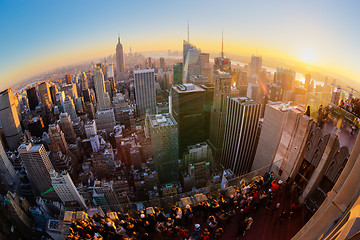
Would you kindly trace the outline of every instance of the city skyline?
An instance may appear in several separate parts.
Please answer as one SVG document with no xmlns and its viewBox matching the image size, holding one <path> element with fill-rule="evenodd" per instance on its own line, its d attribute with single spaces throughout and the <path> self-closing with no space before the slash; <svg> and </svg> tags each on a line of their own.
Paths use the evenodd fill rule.
<svg viewBox="0 0 360 240">
<path fill-rule="evenodd" d="M 0 59 L 0 87 L 5 88 L 42 72 L 115 53 L 114 47 L 119 34 L 126 54 L 132 46 L 133 52 L 154 51 L 181 50 L 182 39 L 187 39 L 187 20 L 190 24 L 190 41 L 203 51 L 221 52 L 221 28 L 224 32 L 224 50 L 226 54 L 242 54 L 250 56 L 257 53 L 265 57 L 281 58 L 285 63 L 300 64 L 339 74 L 352 79 L 354 84 L 359 83 L 360 72 L 357 68 L 358 52 L 357 43 L 360 39 L 360 33 L 355 24 L 359 19 L 355 12 L 359 4 L 354 1 L 347 1 L 343 4 L 333 1 L 316 1 L 289 2 L 277 1 L 271 3 L 263 1 L 246 2 L 228 1 L 219 6 L 219 2 L 209 1 L 207 5 L 199 2 L 184 2 L 175 6 L 174 3 L 164 2 L 159 5 L 148 2 L 134 3 L 130 2 L 124 3 L 110 1 L 100 5 L 91 1 L 86 3 L 74 2 L 49 3 L 44 1 L 18 4 L 7 2 L 0 3 L 0 20 L 3 24 L 4 37 L 0 41 L 0 51 L 3 55 Z M 218 13 L 224 13 L 224 19 L 219 21 Z M 139 3 L 144 7 L 138 8 Z"/>
</svg>

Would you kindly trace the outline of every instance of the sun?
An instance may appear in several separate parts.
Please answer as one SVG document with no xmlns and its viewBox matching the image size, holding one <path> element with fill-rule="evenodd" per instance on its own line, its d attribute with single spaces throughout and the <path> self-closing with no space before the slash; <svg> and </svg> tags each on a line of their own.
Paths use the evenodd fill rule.
<svg viewBox="0 0 360 240">
<path fill-rule="evenodd" d="M 309 48 L 303 48 L 302 50 L 301 48 L 300 56 L 302 61 L 309 64 L 313 64 L 316 60 L 315 51 L 313 49 Z"/>
</svg>

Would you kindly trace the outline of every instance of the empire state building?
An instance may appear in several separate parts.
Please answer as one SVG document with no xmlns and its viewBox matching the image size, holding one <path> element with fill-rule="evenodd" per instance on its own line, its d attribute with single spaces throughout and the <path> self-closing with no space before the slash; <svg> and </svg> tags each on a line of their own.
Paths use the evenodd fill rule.
<svg viewBox="0 0 360 240">
<path fill-rule="evenodd" d="M 116 60 L 117 76 L 120 77 L 123 75 L 121 74 L 125 72 L 124 60 L 123 47 L 121 43 L 120 42 L 120 37 L 118 37 L 118 43 L 116 47 Z"/>
</svg>

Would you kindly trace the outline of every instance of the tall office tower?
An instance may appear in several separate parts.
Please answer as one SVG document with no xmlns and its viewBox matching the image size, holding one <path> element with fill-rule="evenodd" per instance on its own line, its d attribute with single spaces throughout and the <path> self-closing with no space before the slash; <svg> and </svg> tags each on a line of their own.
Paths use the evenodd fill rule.
<svg viewBox="0 0 360 240">
<path fill-rule="evenodd" d="M 183 65 L 185 65 L 185 61 L 187 57 L 188 52 L 189 50 L 195 48 L 196 50 L 196 46 L 190 43 L 189 41 L 183 40 Z"/>
<path fill-rule="evenodd" d="M 295 72 L 289 69 L 277 68 L 276 71 L 274 78 L 274 83 L 281 87 L 282 88 L 282 92 L 289 91 L 293 90 L 295 81 Z"/>
<path fill-rule="evenodd" d="M 231 77 L 229 73 L 221 72 L 218 71 L 216 75 L 215 74 L 215 79 L 214 98 L 211 112 L 210 125 L 210 136 L 209 140 L 212 147 L 214 156 L 217 158 L 221 153 L 222 146 L 224 135 L 225 122 L 226 118 L 227 98 L 231 97 Z"/>
<path fill-rule="evenodd" d="M 209 53 L 201 53 L 200 56 L 201 68 L 201 72 L 203 76 L 207 77 L 210 82 L 212 81 L 212 74 L 210 65 L 209 60 Z"/>
<path fill-rule="evenodd" d="M 85 72 L 82 72 L 79 79 L 80 87 L 81 91 L 85 90 L 89 88 L 88 83 L 87 76 Z"/>
<path fill-rule="evenodd" d="M 36 144 L 28 143 L 26 144 L 24 143 L 19 146 L 18 151 L 25 167 L 33 187 L 37 190 L 37 194 L 45 197 L 46 198 L 56 198 L 57 196 L 52 191 L 46 192 L 52 188 L 49 172 L 54 169 L 52 164 L 44 147 L 44 145 L 40 144 Z"/>
<path fill-rule="evenodd" d="M 96 95 L 97 103 L 97 109 L 105 109 L 110 108 L 111 104 L 109 96 L 105 89 L 105 87 L 104 76 L 102 71 L 100 68 L 96 68 L 95 71 L 95 81 L 94 79 Z"/>
<path fill-rule="evenodd" d="M 64 112 L 64 105 L 63 105 L 66 98 L 65 97 L 65 92 L 63 91 L 61 91 L 57 93 L 55 97 L 56 99 L 56 105 L 58 106 L 60 111 L 63 112 Z"/>
<path fill-rule="evenodd" d="M 52 85 L 51 84 L 50 89 L 51 100 L 53 104 L 56 104 L 56 94 L 58 93 L 58 89 L 56 85 Z"/>
<path fill-rule="evenodd" d="M 0 121 L 7 144 L 10 150 L 16 150 L 19 145 L 21 138 L 22 129 L 21 127 L 17 109 L 16 106 L 19 104 L 15 103 L 18 101 L 14 96 L 11 88 L 8 88 L 0 93 Z"/>
<path fill-rule="evenodd" d="M 0 141 L 0 168 L 1 178 L 4 183 L 9 187 L 14 187 L 12 186 L 16 185 L 17 179 L 16 173 L 14 167 L 8 158 L 5 151 L 1 139 Z"/>
<path fill-rule="evenodd" d="M 72 120 L 76 118 L 77 116 L 74 103 L 72 99 L 68 96 L 66 96 L 66 98 L 64 102 L 63 101 L 64 112 L 68 113 L 70 117 Z"/>
<path fill-rule="evenodd" d="M 38 90 L 41 104 L 47 106 L 48 104 L 52 105 L 53 104 L 51 99 L 51 95 L 50 91 L 49 84 L 48 82 L 43 82 L 38 85 Z"/>
<path fill-rule="evenodd" d="M 209 83 L 199 86 L 205 90 L 205 103 L 204 107 L 205 121 L 204 125 L 205 127 L 204 133 L 205 135 L 205 139 L 209 139 L 210 133 L 210 128 L 211 114 L 211 110 L 213 105 L 214 93 L 214 84 L 210 83 Z"/>
<path fill-rule="evenodd" d="M 78 93 L 77 88 L 75 83 L 71 84 L 69 84 L 62 86 L 62 89 L 61 90 L 65 92 L 65 95 L 71 97 L 73 99 L 79 98 L 78 97 Z"/>
<path fill-rule="evenodd" d="M 91 120 L 95 118 L 95 110 L 94 106 L 92 102 L 86 102 L 85 105 L 87 115 L 90 120 Z"/>
<path fill-rule="evenodd" d="M 160 183 L 178 182 L 179 178 L 178 167 L 178 133 L 177 124 L 175 120 L 170 113 L 165 114 L 155 115 L 147 115 L 146 120 L 146 127 L 151 137 L 152 142 L 154 151 L 154 158 L 153 158 L 158 175 L 159 175 Z"/>
<path fill-rule="evenodd" d="M 201 53 L 200 49 L 194 48 L 192 48 L 188 50 L 185 61 L 183 65 L 183 83 L 188 83 L 191 75 L 200 75 L 202 74 L 201 67 L 201 59 L 200 57 Z"/>
<path fill-rule="evenodd" d="M 116 61 L 117 77 L 119 78 L 125 71 L 124 55 L 123 51 L 123 47 L 121 43 L 120 42 L 120 37 L 118 37 L 118 43 L 116 47 Z"/>
<path fill-rule="evenodd" d="M 39 105 L 39 99 L 37 95 L 37 92 L 35 87 L 33 87 L 26 90 L 26 91 L 29 102 L 29 106 L 31 111 L 34 111 L 37 105 Z"/>
<path fill-rule="evenodd" d="M 241 175 L 249 172 L 253 163 L 257 142 L 258 128 L 261 105 L 253 100 L 246 97 L 240 97 L 238 98 L 229 98 L 228 101 L 226 116 L 226 121 L 223 146 L 221 161 L 222 165 L 227 169 L 231 169 L 236 175 Z"/>
<path fill-rule="evenodd" d="M 173 85 L 182 84 L 183 68 L 183 63 L 177 63 L 177 64 L 173 66 Z"/>
<path fill-rule="evenodd" d="M 160 57 L 160 70 L 161 68 L 163 72 L 165 69 L 165 59 L 162 57 Z"/>
<path fill-rule="evenodd" d="M 261 56 L 257 56 L 253 55 L 251 58 L 250 69 L 251 75 L 255 74 L 259 74 L 261 72 L 262 66 L 262 58 Z"/>
<path fill-rule="evenodd" d="M 80 205 L 79 206 L 86 210 L 87 208 L 86 204 L 83 198 L 79 193 L 72 180 L 69 174 L 65 171 L 59 173 L 54 170 L 50 170 L 50 175 L 52 186 L 53 186 L 55 191 L 63 203 L 65 204 L 68 202 L 76 202 Z"/>
<path fill-rule="evenodd" d="M 135 93 L 137 112 L 139 116 L 142 116 L 149 112 L 149 114 L 155 114 L 156 112 L 156 101 L 155 82 L 154 69 L 145 69 L 141 70 L 134 70 L 134 77 Z"/>
<path fill-rule="evenodd" d="M 179 147 L 179 156 L 181 157 L 187 146 L 196 144 L 197 143 L 205 141 L 205 115 L 204 108 L 206 97 L 205 90 L 200 87 L 193 84 L 185 84 L 181 85 L 173 86 L 171 93 L 172 103 L 172 107 L 171 111 L 172 115 L 177 123 L 178 133 L 179 139 L 178 143 Z"/>
<path fill-rule="evenodd" d="M 65 83 L 68 84 L 72 84 L 72 75 L 70 74 L 66 74 L 65 77 Z"/>
<path fill-rule="evenodd" d="M 77 138 L 77 137 L 74 131 L 72 124 L 72 122 L 68 113 L 61 113 L 60 116 L 60 120 L 59 118 L 61 128 L 65 135 L 65 138 L 67 142 L 72 143 L 72 144 L 76 142 Z"/>
</svg>

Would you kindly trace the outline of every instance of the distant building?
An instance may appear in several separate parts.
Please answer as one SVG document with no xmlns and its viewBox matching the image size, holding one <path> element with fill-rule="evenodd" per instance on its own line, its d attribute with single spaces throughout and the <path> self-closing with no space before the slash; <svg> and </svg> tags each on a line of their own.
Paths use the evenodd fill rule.
<svg viewBox="0 0 360 240">
<path fill-rule="evenodd" d="M 134 73 L 135 96 L 136 99 L 137 115 L 142 116 L 149 112 L 149 114 L 155 114 L 156 112 L 156 101 L 155 82 L 154 69 L 145 69 L 141 70 L 135 70 Z"/>
<path fill-rule="evenodd" d="M 116 62 L 117 76 L 120 77 L 125 71 L 125 65 L 124 58 L 123 47 L 121 43 L 120 42 L 120 37 L 118 37 L 118 43 L 116 47 Z"/>
<path fill-rule="evenodd" d="M 259 74 L 261 72 L 262 68 L 262 57 L 260 56 L 256 56 L 254 55 L 251 57 L 250 70 L 251 75 L 255 74 Z"/>
<path fill-rule="evenodd" d="M 70 143 L 75 143 L 77 139 L 77 137 L 74 131 L 73 124 L 72 126 L 72 122 L 68 113 L 61 113 L 60 116 L 60 120 L 59 120 L 62 131 L 64 132 L 66 141 Z"/>
<path fill-rule="evenodd" d="M 104 76 L 102 71 L 100 68 L 96 68 L 95 71 L 95 78 L 94 82 L 95 84 L 95 88 L 97 103 L 97 108 L 101 110 L 102 109 L 106 109 L 111 107 L 111 104 L 109 94 L 106 92 L 105 87 Z"/>
<path fill-rule="evenodd" d="M 174 72 L 173 79 L 173 85 L 182 84 L 183 82 L 182 83 L 183 69 L 183 65 L 182 63 L 178 63 L 173 66 L 173 74 Z"/>
<path fill-rule="evenodd" d="M 39 103 L 39 102 L 36 89 L 35 87 L 30 87 L 32 88 L 27 89 L 27 95 L 29 103 L 30 110 L 33 111 L 34 111 L 36 107 Z"/>
<path fill-rule="evenodd" d="M 51 96 L 49 84 L 48 82 L 43 82 L 38 85 L 38 90 L 41 104 L 43 105 L 47 105 L 48 104 L 53 105 L 51 98 Z"/>
<path fill-rule="evenodd" d="M 163 114 L 159 115 L 147 115 L 146 122 L 146 127 L 150 134 L 153 146 L 154 152 L 154 158 L 153 158 L 157 172 L 158 172 L 159 176 L 160 183 L 178 182 L 179 178 L 178 167 L 178 131 L 177 124 L 175 120 L 171 114 Z"/>
<path fill-rule="evenodd" d="M 95 117 L 96 119 L 96 123 L 97 129 L 101 130 L 105 130 L 108 133 L 112 132 L 114 127 L 116 124 L 116 122 L 113 108 L 107 108 L 109 109 L 98 110 Z"/>
<path fill-rule="evenodd" d="M 241 97 L 237 98 L 229 98 L 227 106 L 226 119 L 223 147 L 221 158 L 221 162 L 224 167 L 232 170 L 237 175 L 241 175 L 249 172 L 253 163 L 256 149 L 258 130 L 259 126 L 260 104 L 246 97 Z"/>
</svg>

